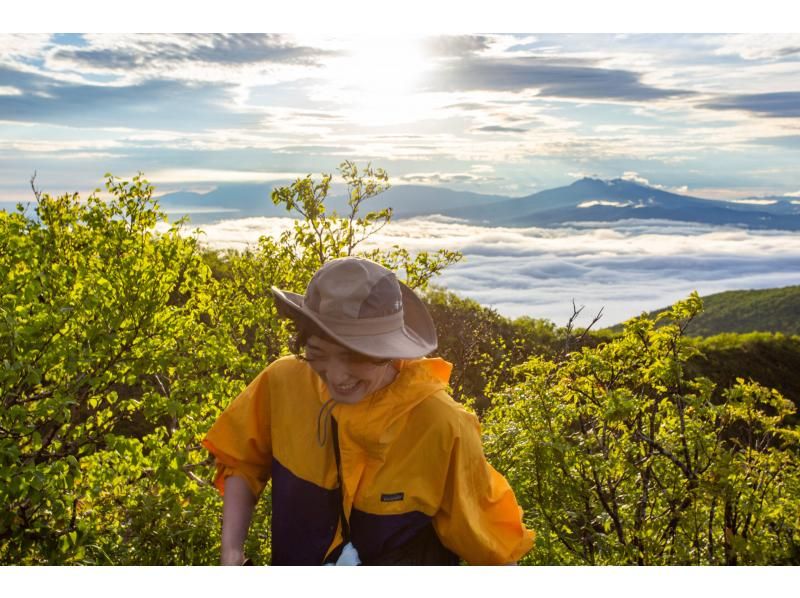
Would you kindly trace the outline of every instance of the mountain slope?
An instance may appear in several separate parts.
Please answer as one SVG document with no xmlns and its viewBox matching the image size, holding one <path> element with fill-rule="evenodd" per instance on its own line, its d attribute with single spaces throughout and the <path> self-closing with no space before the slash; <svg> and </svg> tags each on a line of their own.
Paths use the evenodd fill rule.
<svg viewBox="0 0 800 598">
<path fill-rule="evenodd" d="M 289 181 L 278 181 L 273 183 L 251 184 L 224 184 L 207 193 L 179 192 L 165 194 L 158 197 L 158 202 L 173 220 L 188 214 L 193 225 L 210 223 L 225 219 L 235 219 L 262 216 L 273 217 L 284 217 L 288 215 L 284 208 L 273 204 L 270 198 L 273 187 L 288 185 Z"/>
<path fill-rule="evenodd" d="M 289 185 L 292 181 L 280 181 L 274 183 L 252 184 L 224 184 L 207 193 L 179 192 L 164 194 L 158 198 L 160 204 L 173 219 L 188 214 L 193 224 L 204 224 L 226 219 L 254 217 L 297 217 L 297 214 L 287 212 L 282 206 L 275 206 L 271 200 L 272 188 Z M 460 210 L 477 204 L 489 206 L 509 198 L 504 196 L 481 194 L 420 185 L 398 185 L 364 202 L 364 208 L 369 212 L 391 207 L 395 218 L 401 218 Z M 326 203 L 328 210 L 343 214 L 348 211 L 346 191 L 342 185 L 332 185 Z"/>
<path fill-rule="evenodd" d="M 662 219 L 718 225 L 736 225 L 762 229 L 800 230 L 800 206 L 780 201 L 773 205 L 763 205 L 710 200 L 680 195 L 621 179 L 607 180 L 583 178 L 567 186 L 544 191 L 525 197 L 498 202 L 490 206 L 482 205 L 445 213 L 485 225 L 514 227 L 533 226 L 549 226 L 582 222 L 610 222 L 627 219 Z"/>
<path fill-rule="evenodd" d="M 508 196 L 489 195 L 421 185 L 398 185 L 377 196 L 368 200 L 365 205 L 370 211 L 389 207 L 393 208 L 393 215 L 398 218 L 448 212 L 458 212 L 476 205 L 489 207 L 508 200 Z M 341 212 L 345 209 L 346 198 L 341 196 L 335 196 L 331 198 L 330 205 Z"/>
<path fill-rule="evenodd" d="M 780 288 L 757 290 L 729 291 L 703 297 L 704 311 L 688 325 L 687 334 L 694 336 L 709 336 L 725 333 L 776 332 L 788 335 L 800 335 L 800 285 Z M 660 309 L 648 314 L 652 317 L 665 310 Z M 611 328 L 611 330 L 621 330 L 621 324 Z"/>
</svg>

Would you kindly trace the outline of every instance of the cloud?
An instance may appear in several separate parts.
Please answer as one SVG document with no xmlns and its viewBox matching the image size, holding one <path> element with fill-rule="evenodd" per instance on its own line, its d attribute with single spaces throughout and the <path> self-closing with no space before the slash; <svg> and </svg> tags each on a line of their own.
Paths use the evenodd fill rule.
<svg viewBox="0 0 800 598">
<path fill-rule="evenodd" d="M 484 132 L 516 133 L 522 133 L 527 132 L 527 129 L 494 125 L 484 126 L 474 129 L 475 131 Z"/>
<path fill-rule="evenodd" d="M 586 60 L 567 60 L 542 57 L 498 58 L 469 57 L 459 61 L 442 64 L 434 74 L 435 80 L 428 82 L 428 90 L 448 92 L 478 90 L 507 91 L 538 90 L 540 96 L 591 99 L 611 99 L 627 101 L 637 101 L 661 99 L 693 95 L 690 91 L 658 88 L 641 83 L 639 74 L 632 71 L 596 67 Z"/>
<path fill-rule="evenodd" d="M 443 173 L 436 172 L 432 173 L 411 173 L 400 176 L 399 180 L 405 183 L 414 184 L 437 185 L 460 184 L 468 183 L 477 184 L 501 180 L 501 177 L 488 176 L 483 174 L 467 173 Z M 475 172 L 492 172 L 475 168 Z"/>
<path fill-rule="evenodd" d="M 586 320 L 602 308 L 605 314 L 600 324 L 608 326 L 646 311 L 665 307 L 697 290 L 702 295 L 735 289 L 764 288 L 800 284 L 800 239 L 795 234 L 775 231 L 750 231 L 684 223 L 629 221 L 612 228 L 608 224 L 557 229 L 512 229 L 479 227 L 441 219 L 423 218 L 392 222 L 369 241 L 371 247 L 387 247 L 397 243 L 412 251 L 434 251 L 443 247 L 464 252 L 465 260 L 445 270 L 434 282 L 495 309 L 509 317 L 525 315 L 548 318 L 563 325 L 571 313 L 571 300 L 585 307 Z M 290 219 L 263 219 L 230 222 L 204 227 L 206 240 L 212 245 L 243 247 L 246 240 L 253 242 L 266 231 L 276 234 L 292 225 Z"/>
<path fill-rule="evenodd" d="M 0 63 L 4 62 L 8 62 L 13 58 L 37 56 L 48 46 L 51 38 L 51 34 L 11 33 L 0 33 Z"/>
<path fill-rule="evenodd" d="M 60 83 L 49 77 L 35 73 L 20 70 L 0 64 L 0 85 L 8 88 L 15 89 L 18 93 L 14 93 L 9 95 L 19 95 L 26 92 L 33 93 L 37 92 L 42 93 L 51 87 Z M 7 115 L 3 113 L 4 120 L 7 120 Z"/>
<path fill-rule="evenodd" d="M 795 118 L 800 117 L 800 92 L 777 92 L 773 93 L 749 94 L 725 96 L 700 106 L 714 110 L 741 110 L 768 117 L 783 118 Z"/>
<path fill-rule="evenodd" d="M 651 184 L 649 180 L 639 175 L 635 172 L 631 171 L 627 171 L 623 173 L 621 179 L 631 181 L 643 185 L 648 186 L 659 187 L 659 186 Z"/>
<path fill-rule="evenodd" d="M 304 177 L 307 173 L 291 172 L 263 172 L 207 169 L 197 168 L 189 168 L 185 169 L 169 169 L 157 170 L 147 173 L 148 179 L 158 185 L 170 183 L 184 183 L 190 180 L 193 184 L 200 183 L 260 183 L 274 181 L 292 180 Z"/>
<path fill-rule="evenodd" d="M 219 248 L 233 248 L 242 250 L 257 243 L 260 236 L 269 236 L 278 237 L 283 231 L 291 229 L 296 221 L 291 218 L 265 218 L 264 217 L 227 220 L 214 224 L 200 226 L 201 231 L 197 238 L 208 247 Z M 158 223 L 156 226 L 157 230 L 164 231 L 170 227 L 167 223 Z M 196 228 L 184 229 L 184 234 L 194 235 Z"/>
<path fill-rule="evenodd" d="M 635 206 L 632 201 L 621 202 L 604 200 L 591 200 L 578 204 L 577 208 L 589 208 L 597 206 L 620 207 L 620 208 L 633 206 L 636 207 L 644 207 L 640 204 Z"/>
<path fill-rule="evenodd" d="M 320 58 L 332 52 L 306 46 L 295 45 L 284 36 L 276 34 L 235 33 L 231 34 L 140 34 L 122 37 L 106 34 L 88 36 L 89 47 L 58 47 L 49 55 L 52 65 L 70 66 L 77 69 L 88 68 L 111 71 L 134 69 L 150 70 L 187 63 L 205 63 L 215 65 L 235 65 L 276 63 L 283 64 L 317 65 Z"/>
<path fill-rule="evenodd" d="M 596 173 L 589 173 L 581 171 L 571 171 L 566 174 L 573 179 L 592 178 L 597 179 L 602 178 Z"/>
<path fill-rule="evenodd" d="M 230 110 L 232 88 L 224 85 L 204 83 L 190 83 L 172 80 L 148 80 L 137 84 L 112 86 L 62 82 L 48 77 L 0 66 L 0 86 L 17 88 L 21 93 L 13 95 L 0 95 L 0 112 L 7 121 L 42 122 L 75 126 L 94 126 L 184 130 L 200 130 L 211 127 L 253 127 L 259 123 L 260 116 Z"/>
<path fill-rule="evenodd" d="M 46 158 L 48 160 L 87 160 L 112 159 L 120 157 L 118 144 L 111 142 L 103 142 L 95 140 L 89 141 L 30 141 L 24 140 L 19 142 L 9 141 L 0 141 L 0 158 L 7 160 L 13 158 L 17 159 L 21 157 L 36 159 Z"/>
<path fill-rule="evenodd" d="M 655 183 L 633 171 L 625 171 L 620 178 L 632 182 L 657 189 L 679 194 L 685 194 L 689 193 L 689 188 L 687 185 L 673 186 L 667 186 Z M 591 178 L 599 178 L 595 176 Z"/>
<path fill-rule="evenodd" d="M 740 34 L 725 37 L 722 41 L 722 45 L 713 52 L 717 55 L 735 55 L 745 60 L 752 61 L 759 60 L 782 59 L 787 57 L 800 55 L 800 35 L 793 33 L 771 33 L 767 34 Z"/>
<path fill-rule="evenodd" d="M 277 153 L 313 155 L 350 155 L 355 152 L 356 147 L 341 146 L 305 145 L 287 145 L 289 146 L 278 147 L 273 150 Z"/>
<path fill-rule="evenodd" d="M 482 111 L 486 110 L 488 104 L 484 103 L 474 102 L 458 102 L 460 103 L 451 104 L 443 107 L 446 109 L 458 109 L 466 111 Z"/>
<path fill-rule="evenodd" d="M 778 135 L 780 136 L 756 138 L 749 141 L 751 143 L 796 149 L 800 148 L 800 135 Z"/>
<path fill-rule="evenodd" d="M 468 54 L 472 54 L 487 50 L 490 46 L 490 38 L 486 36 L 476 35 L 441 35 L 443 36 L 430 37 L 423 40 L 423 47 L 426 54 L 437 57 L 449 57 L 453 56 L 458 57 Z"/>
</svg>

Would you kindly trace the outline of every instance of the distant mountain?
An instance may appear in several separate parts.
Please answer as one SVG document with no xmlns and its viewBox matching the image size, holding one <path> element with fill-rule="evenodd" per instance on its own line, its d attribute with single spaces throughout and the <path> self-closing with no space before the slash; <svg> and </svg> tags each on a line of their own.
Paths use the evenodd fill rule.
<svg viewBox="0 0 800 598">
<path fill-rule="evenodd" d="M 755 208 L 766 209 L 771 213 L 794 214 L 800 213 L 800 197 L 782 196 L 762 196 L 760 197 L 753 197 L 735 201 L 732 203 L 745 204 L 750 204 Z"/>
<path fill-rule="evenodd" d="M 704 199 L 676 194 L 622 179 L 604 180 L 584 177 L 569 185 L 518 198 L 482 194 L 421 185 L 397 185 L 367 202 L 365 206 L 370 211 L 392 206 L 395 218 L 440 214 L 484 226 L 526 227 L 530 226 L 553 227 L 570 223 L 593 222 L 611 222 L 630 219 L 646 220 L 653 219 L 716 225 L 732 225 L 755 229 L 800 230 L 800 205 L 795 198 L 759 198 L 746 203 Z M 258 216 L 271 217 L 295 216 L 270 202 L 272 187 L 288 185 L 290 181 L 259 184 L 227 184 L 205 194 L 187 192 L 169 193 L 158 199 L 172 217 L 189 214 L 194 225 L 228 219 Z M 332 186 L 327 203 L 329 210 L 345 214 L 347 200 L 344 187 Z"/>
<path fill-rule="evenodd" d="M 208 193 L 182 192 L 168 193 L 157 198 L 160 205 L 173 220 L 185 215 L 189 215 L 192 225 L 206 224 L 226 219 L 236 219 L 260 216 L 275 217 L 284 217 L 289 216 L 284 208 L 273 204 L 270 198 L 273 187 L 289 185 L 291 181 L 278 181 L 273 183 L 253 184 L 229 184 L 221 185 Z"/>
<path fill-rule="evenodd" d="M 778 332 L 788 335 L 800 335 L 800 285 L 780 288 L 756 290 L 729 291 L 703 297 L 704 311 L 689 324 L 686 331 L 691 336 L 710 336 L 723 333 Z M 665 310 L 660 309 L 648 314 L 652 317 Z M 620 331 L 623 326 L 617 325 L 610 329 Z"/>
<path fill-rule="evenodd" d="M 275 206 L 271 200 L 271 193 L 274 187 L 290 185 L 292 181 L 281 181 L 268 184 L 225 184 L 207 193 L 179 192 L 164 194 L 157 199 L 172 219 L 189 214 L 192 224 L 205 224 L 225 219 L 256 217 L 297 217 L 280 206 Z M 373 198 L 368 199 L 364 205 L 369 212 L 391 207 L 395 218 L 403 218 L 452 211 L 456 212 L 474 205 L 487 206 L 510 199 L 506 196 L 488 195 L 420 185 L 397 185 Z M 342 185 L 332 185 L 326 204 L 329 210 L 343 214 L 348 211 L 346 191 Z"/>
<path fill-rule="evenodd" d="M 718 225 L 736 225 L 759 229 L 800 230 L 800 206 L 787 202 L 778 202 L 774 205 L 743 203 L 704 199 L 680 195 L 621 179 L 607 181 L 584 177 L 568 186 L 544 191 L 525 197 L 498 202 L 490 206 L 478 205 L 463 209 L 444 212 L 445 215 L 459 217 L 482 225 L 516 227 L 537 226 L 548 227 L 581 222 L 611 222 L 626 219 L 660 219 Z"/>
<path fill-rule="evenodd" d="M 367 201 L 366 205 L 368 209 L 373 210 L 392 207 L 394 217 L 401 218 L 433 214 L 457 213 L 477 205 L 484 206 L 490 209 L 493 205 L 510 200 L 507 196 L 489 195 L 463 191 L 458 191 L 437 187 L 418 185 L 396 185 L 385 192 Z M 346 197 L 341 195 L 332 197 L 331 206 L 340 211 L 346 210 Z"/>
</svg>

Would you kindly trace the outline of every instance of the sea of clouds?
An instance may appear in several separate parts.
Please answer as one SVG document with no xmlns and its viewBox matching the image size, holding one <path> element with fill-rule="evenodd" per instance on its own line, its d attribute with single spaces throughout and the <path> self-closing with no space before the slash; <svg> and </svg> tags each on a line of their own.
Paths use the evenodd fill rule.
<svg viewBox="0 0 800 598">
<path fill-rule="evenodd" d="M 365 247 L 401 245 L 413 252 L 446 249 L 462 251 L 464 259 L 438 276 L 434 283 L 493 308 L 506 317 L 531 316 L 565 324 L 572 313 L 572 302 L 585 308 L 578 323 L 587 323 L 595 313 L 604 310 L 599 326 L 609 326 L 644 312 L 670 305 L 695 290 L 704 295 L 730 290 L 769 288 L 800 284 L 800 234 L 782 231 L 759 231 L 667 221 L 634 220 L 612 223 L 583 223 L 557 228 L 509 228 L 472 226 L 456 219 L 437 216 L 393 221 L 369 240 Z M 212 248 L 242 248 L 256 243 L 261 235 L 276 235 L 293 224 L 290 218 L 250 218 L 203 225 L 200 239 Z"/>
</svg>

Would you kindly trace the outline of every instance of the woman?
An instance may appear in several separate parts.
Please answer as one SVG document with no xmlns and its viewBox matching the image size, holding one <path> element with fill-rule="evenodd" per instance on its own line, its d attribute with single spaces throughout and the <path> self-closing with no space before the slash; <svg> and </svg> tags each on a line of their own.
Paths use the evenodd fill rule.
<svg viewBox="0 0 800 598">
<path fill-rule="evenodd" d="M 304 296 L 272 288 L 280 315 L 292 319 L 297 329 L 292 355 L 274 361 L 234 400 L 213 425 L 203 443 L 217 457 L 216 485 L 223 494 L 222 564 L 243 564 L 243 546 L 257 497 L 272 478 L 272 564 L 457 564 L 460 558 L 472 564 L 510 564 L 532 548 L 534 534 L 521 523 L 521 511 L 506 480 L 487 463 L 482 450 L 478 420 L 445 393 L 452 365 L 440 359 L 421 359 L 437 347 L 435 327 L 422 301 L 388 269 L 366 259 L 350 257 L 329 261 L 314 274 Z"/>
</svg>

